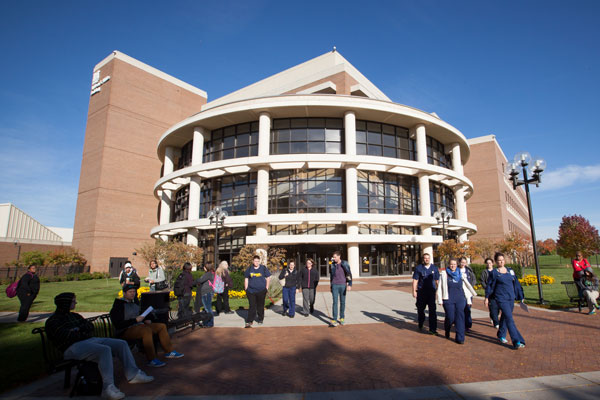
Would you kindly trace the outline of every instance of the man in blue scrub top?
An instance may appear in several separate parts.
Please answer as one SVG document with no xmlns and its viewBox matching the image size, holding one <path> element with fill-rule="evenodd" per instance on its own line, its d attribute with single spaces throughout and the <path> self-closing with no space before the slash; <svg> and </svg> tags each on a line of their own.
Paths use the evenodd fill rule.
<svg viewBox="0 0 600 400">
<path fill-rule="evenodd" d="M 428 307 L 429 313 L 429 334 L 437 335 L 436 293 L 439 277 L 439 272 L 437 267 L 430 263 L 431 257 L 428 253 L 423 253 L 423 263 L 417 266 L 413 274 L 413 295 L 416 299 L 416 304 L 418 316 L 418 322 L 419 330 L 422 330 L 425 319 L 425 308 Z"/>
</svg>

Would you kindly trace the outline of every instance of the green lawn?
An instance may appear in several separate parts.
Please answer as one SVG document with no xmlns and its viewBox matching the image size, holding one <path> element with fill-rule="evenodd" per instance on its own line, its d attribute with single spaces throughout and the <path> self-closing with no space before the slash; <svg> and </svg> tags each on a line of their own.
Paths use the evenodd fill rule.
<svg viewBox="0 0 600 400">
<path fill-rule="evenodd" d="M 8 323 L 4 324 L 0 324 L 0 336 L 2 339 L 0 342 L 0 353 L 5 362 L 0 363 L 0 393 L 25 383 L 30 382 L 41 376 L 45 373 L 40 337 L 31 333 L 32 329 L 43 325 L 43 323 L 29 323 L 23 324 Z"/>
<path fill-rule="evenodd" d="M 53 300 L 56 295 L 63 292 L 74 292 L 77 296 L 77 303 L 76 311 L 83 312 L 107 312 L 111 309 L 114 299 L 121 288 L 117 279 L 102 279 L 100 280 L 78 281 L 43 283 L 42 282 L 40 292 L 31 309 L 32 312 L 51 312 L 55 310 L 55 306 Z M 17 297 L 11 299 L 5 296 L 0 296 L 0 311 L 18 311 L 20 304 Z M 241 307 L 248 308 L 248 302 L 246 298 L 241 299 L 230 299 L 230 307 L 235 310 Z M 271 305 L 270 301 L 267 297 L 266 302 L 267 308 Z M 4 291 L 7 286 L 2 286 L 0 290 Z"/>
<path fill-rule="evenodd" d="M 96 312 L 109 311 L 117 294 L 121 288 L 117 279 L 100 279 L 98 280 L 59 282 L 54 282 L 42 283 L 40 292 L 31 309 L 32 312 L 51 312 L 55 310 L 55 306 L 53 300 L 56 295 L 63 292 L 73 292 L 76 294 L 78 303 L 76 310 L 83 312 Z M 4 296 L 0 296 L 0 311 L 18 311 L 20 304 L 17 297 L 11 299 Z M 0 289 L 4 290 L 5 286 Z"/>
<path fill-rule="evenodd" d="M 576 305 L 570 301 L 566 294 L 565 288 L 560 281 L 572 281 L 572 270 L 569 264 L 563 266 L 543 267 L 540 268 L 541 275 L 547 275 L 555 278 L 555 283 L 542 285 L 543 298 L 547 303 L 544 307 L 556 309 L 572 307 Z M 539 302 L 539 297 L 538 288 L 536 284 L 529 286 L 523 286 L 526 303 L 530 304 L 534 306 Z M 525 268 L 523 273 L 535 275 L 535 268 Z M 479 296 L 484 294 L 482 290 L 478 290 Z M 595 270 L 595 274 L 600 273 L 600 270 Z M 558 260 L 558 255 L 555 259 Z"/>
</svg>

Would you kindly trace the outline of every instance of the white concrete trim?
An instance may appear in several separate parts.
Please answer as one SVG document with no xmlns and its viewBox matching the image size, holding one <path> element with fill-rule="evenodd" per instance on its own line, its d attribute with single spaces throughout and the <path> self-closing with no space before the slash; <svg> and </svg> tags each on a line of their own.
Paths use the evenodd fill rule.
<svg viewBox="0 0 600 400">
<path fill-rule="evenodd" d="M 207 93 L 204 91 L 165 73 L 140 61 L 129 56 L 119 51 L 115 50 L 109 55 L 97 64 L 94 68 L 94 72 L 101 68 L 114 59 L 120 60 L 140 69 L 157 77 L 191 92 L 207 99 Z"/>
</svg>

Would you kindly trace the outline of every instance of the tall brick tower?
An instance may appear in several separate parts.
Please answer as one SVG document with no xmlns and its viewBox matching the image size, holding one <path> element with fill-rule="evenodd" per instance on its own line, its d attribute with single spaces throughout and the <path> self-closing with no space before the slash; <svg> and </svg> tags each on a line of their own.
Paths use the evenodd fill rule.
<svg viewBox="0 0 600 400">
<path fill-rule="evenodd" d="M 159 138 L 170 126 L 199 111 L 208 98 L 205 92 L 115 50 L 94 68 L 81 169 L 74 229 L 73 246 L 79 249 L 87 258 L 93 271 L 108 271 L 113 258 L 112 274 L 118 267 L 118 260 L 130 258 L 144 274 L 147 268 L 139 257 L 131 256 L 135 248 L 150 240 L 149 233 L 151 228 L 157 224 L 157 201 L 153 195 L 153 187 L 159 176 L 161 165 L 156 153 L 156 146 Z"/>
</svg>

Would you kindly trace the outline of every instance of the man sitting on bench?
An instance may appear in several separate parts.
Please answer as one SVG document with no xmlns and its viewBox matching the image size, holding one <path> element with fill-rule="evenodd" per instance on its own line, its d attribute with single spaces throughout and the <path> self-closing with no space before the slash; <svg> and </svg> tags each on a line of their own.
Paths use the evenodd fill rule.
<svg viewBox="0 0 600 400">
<path fill-rule="evenodd" d="M 114 400 L 122 399 L 125 395 L 114 385 L 113 366 L 113 353 L 122 361 L 125 375 L 129 383 L 145 383 L 153 381 L 153 377 L 147 375 L 138 368 L 126 341 L 120 339 L 93 337 L 94 330 L 93 325 L 79 314 L 71 312 L 77 304 L 75 293 L 66 292 L 55 296 L 54 301 L 57 307 L 55 313 L 50 316 L 45 325 L 45 329 L 49 339 L 59 349 L 64 352 L 64 359 L 84 360 L 96 362 L 103 381 L 102 397 Z"/>
<path fill-rule="evenodd" d="M 183 354 L 173 350 L 170 338 L 165 324 L 153 322 L 154 317 L 152 312 L 145 316 L 140 314 L 142 314 L 137 296 L 137 290 L 135 286 L 127 283 L 123 288 L 123 298 L 116 298 L 110 312 L 111 319 L 115 327 L 117 336 L 127 340 L 134 340 L 141 339 L 143 343 L 145 353 L 149 361 L 148 366 L 159 367 L 166 365 L 165 363 L 157 358 L 154 344 L 153 335 L 157 334 L 161 345 L 166 352 L 165 357 L 171 359 L 184 357 Z"/>
</svg>

